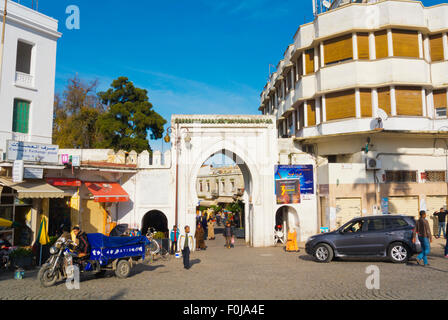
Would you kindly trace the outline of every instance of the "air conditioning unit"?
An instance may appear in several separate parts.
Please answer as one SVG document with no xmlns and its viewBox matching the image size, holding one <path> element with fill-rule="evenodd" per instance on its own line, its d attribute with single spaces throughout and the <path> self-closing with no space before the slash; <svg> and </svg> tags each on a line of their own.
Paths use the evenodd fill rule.
<svg viewBox="0 0 448 320">
<path fill-rule="evenodd" d="M 369 170 L 377 170 L 381 169 L 381 161 L 374 158 L 367 158 L 366 161 L 366 169 Z"/>
</svg>

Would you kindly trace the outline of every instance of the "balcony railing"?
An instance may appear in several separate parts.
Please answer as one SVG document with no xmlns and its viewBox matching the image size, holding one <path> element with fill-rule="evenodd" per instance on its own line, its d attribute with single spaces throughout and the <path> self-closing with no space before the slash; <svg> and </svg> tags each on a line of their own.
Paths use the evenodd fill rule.
<svg viewBox="0 0 448 320">
<path fill-rule="evenodd" d="M 18 86 L 34 89 L 34 78 L 32 75 L 20 72 L 16 72 L 15 80 L 15 84 Z"/>
</svg>

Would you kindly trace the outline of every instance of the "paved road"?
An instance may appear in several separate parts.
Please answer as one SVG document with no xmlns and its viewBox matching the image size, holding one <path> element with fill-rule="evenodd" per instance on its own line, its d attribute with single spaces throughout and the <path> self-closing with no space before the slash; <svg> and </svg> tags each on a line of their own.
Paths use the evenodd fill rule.
<svg viewBox="0 0 448 320">
<path fill-rule="evenodd" d="M 36 279 L 37 271 L 28 271 L 24 280 L 13 280 L 13 273 L 0 273 L 0 299 L 43 299 L 48 300 L 59 299 L 100 299 L 128 299 L 175 300 L 179 299 L 198 300 L 221 299 L 225 300 L 268 299 L 296 300 L 303 299 L 448 299 L 448 260 L 442 257 L 442 241 L 434 241 L 430 261 L 431 267 L 419 267 L 414 260 L 406 265 L 397 265 L 382 261 L 337 261 L 327 264 L 318 264 L 305 254 L 303 248 L 301 253 L 285 253 L 281 247 L 263 248 L 248 248 L 240 239 L 234 249 L 225 249 L 222 235 L 217 235 L 216 241 L 207 241 L 209 248 L 205 251 L 192 253 L 193 268 L 184 271 L 181 259 L 172 259 L 167 262 L 156 261 L 151 265 L 140 264 L 135 267 L 132 276 L 127 279 L 117 279 L 112 273 L 101 279 L 96 279 L 92 276 L 83 276 L 80 290 L 68 290 L 63 282 L 51 288 L 42 288 Z M 370 265 L 377 265 L 380 270 L 380 290 L 368 290 L 365 284 L 367 276 L 366 269 Z"/>
</svg>

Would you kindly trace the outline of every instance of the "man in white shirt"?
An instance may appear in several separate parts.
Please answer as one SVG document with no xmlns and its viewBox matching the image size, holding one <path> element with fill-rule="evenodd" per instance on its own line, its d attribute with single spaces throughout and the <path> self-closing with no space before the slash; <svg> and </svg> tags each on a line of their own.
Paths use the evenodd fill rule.
<svg viewBox="0 0 448 320">
<path fill-rule="evenodd" d="M 195 249 L 193 237 L 190 233 L 190 228 L 189 226 L 185 226 L 185 234 L 180 236 L 179 243 L 179 247 L 182 251 L 184 267 L 187 270 L 191 268 L 190 263 L 190 251 Z"/>
</svg>

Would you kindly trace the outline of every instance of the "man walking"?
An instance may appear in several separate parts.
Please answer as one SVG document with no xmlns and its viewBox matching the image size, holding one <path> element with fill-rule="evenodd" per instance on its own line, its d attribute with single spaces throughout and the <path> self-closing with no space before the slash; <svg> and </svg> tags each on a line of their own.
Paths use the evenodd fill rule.
<svg viewBox="0 0 448 320">
<path fill-rule="evenodd" d="M 170 254 L 173 255 L 178 251 L 178 242 L 180 234 L 179 230 L 178 230 L 176 225 L 174 225 L 170 235 L 171 245 L 171 247 Z"/>
<path fill-rule="evenodd" d="M 446 233 L 446 217 L 448 213 L 444 208 L 441 208 L 439 212 L 434 212 L 436 213 L 432 214 L 438 218 L 438 234 L 434 237 L 439 238 L 440 238 L 441 234 L 442 231 L 444 235 L 445 240 L 447 238 Z"/>
<path fill-rule="evenodd" d="M 181 235 L 180 239 L 179 244 L 182 249 L 183 260 L 184 268 L 188 270 L 189 269 L 191 268 L 190 263 L 190 250 L 194 250 L 194 244 L 192 235 L 190 233 L 190 228 L 189 226 L 185 226 L 185 235 Z"/>
<path fill-rule="evenodd" d="M 421 245 L 422 249 L 422 253 L 419 254 L 417 258 L 417 263 L 420 264 L 423 262 L 424 266 L 429 266 L 428 262 L 427 257 L 430 252 L 430 242 L 432 242 L 432 236 L 429 225 L 428 221 L 426 219 L 426 212 L 422 210 L 420 213 L 420 219 L 416 222 L 416 226 L 415 231 L 413 237 L 413 242 L 415 243 L 417 235 Z"/>
</svg>

